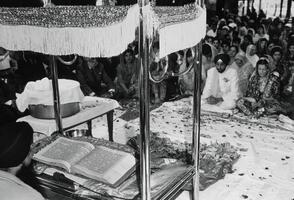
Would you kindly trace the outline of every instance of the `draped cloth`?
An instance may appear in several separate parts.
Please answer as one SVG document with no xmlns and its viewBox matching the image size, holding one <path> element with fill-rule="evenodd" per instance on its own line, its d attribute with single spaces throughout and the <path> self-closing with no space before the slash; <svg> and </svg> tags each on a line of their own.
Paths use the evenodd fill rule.
<svg viewBox="0 0 294 200">
<path fill-rule="evenodd" d="M 0 8 L 0 46 L 13 51 L 31 51 L 53 55 L 62 55 L 77 54 L 87 57 L 109 57 L 118 55 L 128 48 L 128 44 L 136 40 L 136 31 L 139 25 L 139 7 L 137 4 L 130 7 L 120 6 L 59 6 L 43 8 Z M 182 7 L 153 7 L 148 5 L 143 8 L 143 15 L 148 25 L 148 37 L 157 32 L 160 36 L 159 40 L 160 44 L 160 57 L 162 57 L 176 51 L 194 46 L 205 36 L 206 20 L 206 11 L 193 3 Z"/>
</svg>

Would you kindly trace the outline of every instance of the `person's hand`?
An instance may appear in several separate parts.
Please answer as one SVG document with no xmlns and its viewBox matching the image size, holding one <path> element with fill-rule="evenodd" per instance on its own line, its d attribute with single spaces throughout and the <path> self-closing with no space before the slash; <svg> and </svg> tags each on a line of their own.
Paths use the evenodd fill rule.
<svg viewBox="0 0 294 200">
<path fill-rule="evenodd" d="M 88 95 L 92 97 L 96 95 L 95 92 L 92 92 Z"/>
<path fill-rule="evenodd" d="M 128 90 L 127 94 L 130 96 L 131 96 L 135 93 L 135 89 L 132 85 Z"/>
<path fill-rule="evenodd" d="M 110 96 L 110 98 L 114 97 L 115 91 L 115 89 L 109 89 L 108 92 Z"/>
<path fill-rule="evenodd" d="M 254 98 L 250 97 L 243 97 L 243 99 L 248 101 L 252 103 L 256 103 L 256 100 Z"/>
<path fill-rule="evenodd" d="M 104 93 L 106 94 L 101 95 L 101 97 L 106 98 L 111 98 L 113 96 L 108 92 Z"/>
<path fill-rule="evenodd" d="M 263 107 L 262 102 L 258 101 L 260 102 L 254 102 L 251 104 L 253 109 L 260 108 L 262 108 Z"/>
</svg>

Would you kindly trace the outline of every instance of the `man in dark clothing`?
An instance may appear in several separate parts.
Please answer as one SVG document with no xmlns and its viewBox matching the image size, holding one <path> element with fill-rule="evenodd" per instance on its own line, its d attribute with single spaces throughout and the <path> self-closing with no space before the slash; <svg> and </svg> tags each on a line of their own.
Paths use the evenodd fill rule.
<svg viewBox="0 0 294 200">
<path fill-rule="evenodd" d="M 15 102 L 16 97 L 15 94 L 9 87 L 5 82 L 0 79 L 0 121 L 0 125 L 2 125 L 10 122 L 14 122 L 20 117 L 24 116 L 27 113 L 21 113 L 17 108 Z"/>
<path fill-rule="evenodd" d="M 77 80 L 80 82 L 82 91 L 83 91 L 84 95 L 91 96 L 100 96 L 104 93 L 108 91 L 102 87 L 102 82 L 105 83 L 109 92 L 112 93 L 114 92 L 114 84 L 105 71 L 104 68 L 103 64 L 99 63 L 95 58 L 84 58 L 84 60 L 77 68 L 76 72 Z"/>
</svg>

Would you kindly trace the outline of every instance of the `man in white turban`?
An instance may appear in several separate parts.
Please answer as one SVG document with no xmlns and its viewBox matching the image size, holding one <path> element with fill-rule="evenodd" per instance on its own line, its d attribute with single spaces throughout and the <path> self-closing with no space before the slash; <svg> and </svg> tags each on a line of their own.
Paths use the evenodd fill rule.
<svg viewBox="0 0 294 200">
<path fill-rule="evenodd" d="M 236 101 L 241 97 L 241 93 L 239 87 L 239 82 L 238 69 L 232 65 L 228 65 L 230 60 L 229 56 L 226 54 L 219 54 L 214 58 L 215 67 L 208 70 L 206 83 L 204 87 L 203 93 L 201 98 L 203 103 L 214 104 L 225 110 L 234 109 L 236 105 Z"/>
</svg>

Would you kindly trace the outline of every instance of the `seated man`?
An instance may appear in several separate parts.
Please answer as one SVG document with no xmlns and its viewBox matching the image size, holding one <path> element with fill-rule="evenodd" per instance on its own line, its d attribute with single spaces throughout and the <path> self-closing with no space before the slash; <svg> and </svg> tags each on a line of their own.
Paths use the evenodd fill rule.
<svg viewBox="0 0 294 200">
<path fill-rule="evenodd" d="M 10 122 L 14 122 L 19 118 L 27 114 L 27 112 L 21 113 L 18 109 L 15 102 L 16 99 L 15 92 L 11 90 L 11 88 L 5 82 L 0 79 L 0 121 L 0 125 L 5 124 Z"/>
<path fill-rule="evenodd" d="M 77 79 L 80 83 L 81 85 L 81 89 L 86 96 L 100 96 L 104 94 L 108 91 L 108 92 L 113 93 L 114 91 L 114 84 L 107 74 L 106 73 L 104 69 L 104 66 L 100 63 L 94 58 L 88 58 L 84 57 L 84 62 L 77 66 L 76 75 Z M 107 86 L 107 90 L 101 86 L 103 81 Z"/>
<path fill-rule="evenodd" d="M 241 95 L 239 88 L 239 83 L 238 70 L 232 65 L 228 65 L 230 58 L 227 54 L 219 54 L 214 58 L 215 67 L 208 70 L 206 84 L 205 84 L 202 96 L 202 101 L 209 104 L 216 104 L 222 108 L 222 109 L 227 110 L 234 109 L 236 105 L 236 101 L 238 100 Z"/>
<path fill-rule="evenodd" d="M 30 164 L 31 159 L 30 146 L 33 140 L 33 131 L 31 127 L 27 123 L 23 122 L 16 122 L 0 127 L 0 189 L 1 199 L 6 200 L 44 200 L 41 194 L 25 183 L 19 179 L 16 175 L 21 171 L 22 167 Z"/>
</svg>

